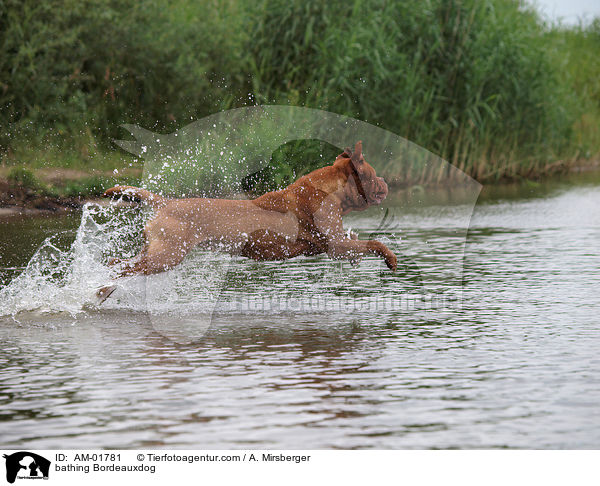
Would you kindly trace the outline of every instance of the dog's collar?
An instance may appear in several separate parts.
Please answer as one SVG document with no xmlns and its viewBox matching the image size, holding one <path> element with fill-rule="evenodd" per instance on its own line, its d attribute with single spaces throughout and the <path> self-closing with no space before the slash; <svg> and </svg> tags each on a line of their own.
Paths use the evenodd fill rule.
<svg viewBox="0 0 600 486">
<path fill-rule="evenodd" d="M 360 195 L 364 200 L 367 205 L 368 203 L 368 199 L 365 191 L 361 181 L 360 180 L 360 176 L 353 162 L 351 160 L 350 163 L 353 177 L 358 191 Z"/>
</svg>

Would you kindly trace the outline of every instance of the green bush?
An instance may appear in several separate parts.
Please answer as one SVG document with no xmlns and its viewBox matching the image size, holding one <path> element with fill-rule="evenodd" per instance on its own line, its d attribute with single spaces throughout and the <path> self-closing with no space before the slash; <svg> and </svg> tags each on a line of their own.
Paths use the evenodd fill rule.
<svg viewBox="0 0 600 486">
<path fill-rule="evenodd" d="M 91 176 L 80 179 L 72 180 L 66 180 L 63 184 L 51 187 L 53 193 L 62 197 L 98 197 L 102 195 L 106 189 L 118 184 L 127 185 L 135 185 L 139 184 L 139 180 L 132 178 L 124 177 L 116 178 L 101 176 Z"/>
<path fill-rule="evenodd" d="M 8 171 L 7 179 L 10 183 L 21 186 L 25 188 L 33 189 L 37 189 L 41 187 L 41 185 L 35 176 L 32 171 L 24 167 L 13 167 Z"/>
<path fill-rule="evenodd" d="M 0 101 L 2 125 L 11 124 L 11 129 L 0 134 L 0 144 L 7 146 L 22 138 L 41 144 L 67 142 L 67 146 L 74 144 L 105 144 L 121 134 L 118 126 L 123 123 L 138 123 L 156 130 L 170 130 L 189 121 L 191 116 L 213 112 L 228 107 L 230 73 L 236 73 L 238 53 L 243 52 L 227 19 L 244 18 L 235 14 L 235 5 L 196 4 L 190 1 L 173 1 L 168 4 L 153 0 L 2 0 L 0 4 Z"/>
</svg>

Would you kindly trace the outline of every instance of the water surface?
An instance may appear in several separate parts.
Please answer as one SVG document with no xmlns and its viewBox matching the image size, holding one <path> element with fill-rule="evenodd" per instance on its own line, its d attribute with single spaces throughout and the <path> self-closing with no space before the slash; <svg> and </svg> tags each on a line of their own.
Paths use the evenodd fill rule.
<svg viewBox="0 0 600 486">
<path fill-rule="evenodd" d="M 5 448 L 434 448 L 596 448 L 600 446 L 600 325 L 600 253 L 600 179 L 590 175 L 540 184 L 527 184 L 484 191 L 475 210 L 468 235 L 464 260 L 462 304 L 437 308 L 420 303 L 392 308 L 369 306 L 379 296 L 421 292 L 424 278 L 430 292 L 443 292 L 458 276 L 442 270 L 439 260 L 454 254 L 461 228 L 455 228 L 457 207 L 433 204 L 401 212 L 387 241 L 396 251 L 408 255 L 398 276 L 388 275 L 375 258 L 367 258 L 355 269 L 318 256 L 282 263 L 262 263 L 198 254 L 177 271 L 137 290 L 135 280 L 102 307 L 82 305 L 76 289 L 52 288 L 43 283 L 14 295 L 30 301 L 9 304 L 36 307 L 11 316 L 5 299 L 0 325 L 0 435 Z M 52 243 L 63 250 L 72 243 L 80 216 L 7 220 L 0 223 L 1 285 L 15 279 L 46 237 L 68 229 Z M 302 306 L 312 297 L 347 295 L 361 306 L 331 310 Z M 233 304 L 275 294 L 297 297 L 296 306 L 237 308 Z M 379 218 L 358 215 L 350 221 L 363 238 L 376 230 Z M 202 271 L 224 262 L 228 265 L 210 281 Z M 427 242 L 411 254 L 406 244 L 412 239 Z M 195 335 L 202 308 L 210 317 Z M 220 288 L 216 304 L 207 296 L 215 285 Z M 36 289 L 52 298 L 36 300 Z"/>
</svg>

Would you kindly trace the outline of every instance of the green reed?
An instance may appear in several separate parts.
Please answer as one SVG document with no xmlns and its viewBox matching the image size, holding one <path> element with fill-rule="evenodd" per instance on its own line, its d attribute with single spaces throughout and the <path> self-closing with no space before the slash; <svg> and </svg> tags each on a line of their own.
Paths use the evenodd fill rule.
<svg viewBox="0 0 600 486">
<path fill-rule="evenodd" d="M 535 177 L 600 153 L 600 61 L 599 23 L 573 29 L 545 27 L 535 12 L 509 0 L 330 0 L 221 0 L 210 2 L 175 0 L 167 4 L 153 0 L 2 0 L 0 4 L 0 156 L 6 164 L 22 164 L 47 152 L 65 152 L 82 166 L 94 164 L 102 154 L 116 150 L 111 139 L 124 137 L 119 125 L 130 122 L 158 132 L 171 132 L 216 111 L 257 103 L 273 103 L 308 106 L 356 117 L 394 132 L 434 152 L 481 181 L 511 177 Z M 289 145 L 273 155 L 268 186 L 280 185 L 302 173 L 306 159 L 317 160 L 318 146 Z M 443 182 L 448 174 L 426 171 L 418 161 L 412 166 L 385 168 L 392 177 L 416 184 Z M 309 147 L 310 154 L 297 153 Z"/>
</svg>

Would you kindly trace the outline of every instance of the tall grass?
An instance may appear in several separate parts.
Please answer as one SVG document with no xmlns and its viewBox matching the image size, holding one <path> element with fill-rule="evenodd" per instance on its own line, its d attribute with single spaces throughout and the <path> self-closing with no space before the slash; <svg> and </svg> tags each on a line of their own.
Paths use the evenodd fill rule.
<svg viewBox="0 0 600 486">
<path fill-rule="evenodd" d="M 560 74 L 548 53 L 542 29 L 534 12 L 522 10 L 512 1 L 418 1 L 390 2 L 369 0 L 322 2 L 315 0 L 266 0 L 257 22 L 253 57 L 262 60 L 253 73 L 262 102 L 291 102 L 326 108 L 379 124 L 441 155 L 479 179 L 533 171 L 561 157 L 572 155 L 572 131 L 578 112 L 575 94 L 566 83 L 561 83 Z"/>
<path fill-rule="evenodd" d="M 547 42 L 556 48 L 551 52 L 555 57 L 554 62 L 559 67 L 561 74 L 577 94 L 580 105 L 579 116 L 575 124 L 574 143 L 580 154 L 585 158 L 598 157 L 600 149 L 600 18 L 597 18 L 587 26 L 580 25 L 575 27 L 554 26 L 546 35 Z"/>
<path fill-rule="evenodd" d="M 0 5 L 0 144 L 5 160 L 18 162 L 31 147 L 53 147 L 76 152 L 82 160 L 92 160 L 103 151 L 114 150 L 109 140 L 123 136 L 118 125 L 133 122 L 157 131 L 169 132 L 216 111 L 256 103 L 283 103 L 324 109 L 351 116 L 382 126 L 436 153 L 480 180 L 541 174 L 562 162 L 600 153 L 598 82 L 600 78 L 598 25 L 570 30 L 545 28 L 535 12 L 512 0 L 260 0 L 172 1 L 166 4 L 157 0 L 1 0 Z M 273 156 L 274 175 L 283 181 L 295 176 L 302 159 L 285 164 L 284 158 L 293 153 L 289 146 Z M 443 178 L 443 174 L 410 174 L 415 180 L 434 182 Z"/>
</svg>

